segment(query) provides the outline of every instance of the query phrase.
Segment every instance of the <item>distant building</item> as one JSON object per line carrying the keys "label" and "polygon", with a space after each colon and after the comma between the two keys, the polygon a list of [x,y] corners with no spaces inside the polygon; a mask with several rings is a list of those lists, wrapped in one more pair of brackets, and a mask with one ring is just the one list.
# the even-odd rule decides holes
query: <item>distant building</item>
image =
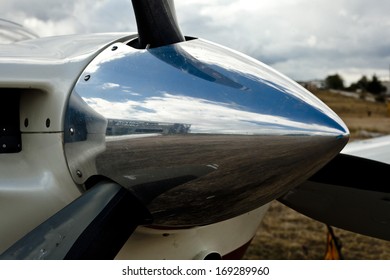
{"label": "distant building", "polygon": [[188,134],[191,126],[190,124],[171,123],[157,122],[149,122],[133,120],[113,119],[108,119],[108,123],[106,133],[109,136],[141,134],[159,133],[160,134]]}
{"label": "distant building", "polygon": [[325,81],[323,80],[312,80],[308,81],[299,81],[298,83],[302,86],[309,90],[310,91],[321,89],[325,89]]}

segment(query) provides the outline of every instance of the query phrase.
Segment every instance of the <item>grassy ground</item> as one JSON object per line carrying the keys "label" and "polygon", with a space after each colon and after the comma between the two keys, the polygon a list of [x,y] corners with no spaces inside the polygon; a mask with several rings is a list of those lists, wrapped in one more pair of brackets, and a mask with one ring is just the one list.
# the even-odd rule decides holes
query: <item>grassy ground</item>
{"label": "grassy ground", "polygon": [[[323,259],[326,251],[326,244],[327,230],[325,225],[304,216],[287,207],[277,201],[273,202],[245,256],[246,259],[298,259],[302,260],[311,259]],[[355,98],[342,96],[336,93],[323,91],[314,93],[329,106],[342,118],[349,128],[351,133],[351,141],[383,134],[390,134],[390,117],[388,117],[387,105],[383,103],[376,103]],[[380,259],[390,259],[390,242],[364,236],[339,229],[335,229],[335,233],[342,243],[342,251],[345,259],[359,260]]]}
{"label": "grassy ground", "polygon": [[351,140],[353,140],[375,136],[375,134],[390,134],[390,117],[387,105],[388,104],[375,102],[367,101],[361,99],[343,96],[339,94],[326,91],[317,91],[315,94],[339,115],[347,125],[351,133]]}

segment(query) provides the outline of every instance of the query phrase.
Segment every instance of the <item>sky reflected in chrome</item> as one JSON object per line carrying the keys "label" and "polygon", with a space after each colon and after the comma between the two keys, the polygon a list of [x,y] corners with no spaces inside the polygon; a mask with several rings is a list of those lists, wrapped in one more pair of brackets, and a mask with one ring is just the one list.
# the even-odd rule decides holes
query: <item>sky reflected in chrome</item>
{"label": "sky reflected in chrome", "polygon": [[[292,81],[253,59],[222,47],[200,40],[193,40],[182,43],[149,50],[137,50],[122,44],[116,44],[114,48],[108,48],[89,65],[75,88],[74,94],[79,94],[91,108],[108,119],[118,119],[192,124],[190,133],[212,133],[252,135],[277,134],[332,134],[339,135],[347,133],[347,129],[340,119],[325,105],[315,97]],[[89,79],[82,79],[89,74]]]}

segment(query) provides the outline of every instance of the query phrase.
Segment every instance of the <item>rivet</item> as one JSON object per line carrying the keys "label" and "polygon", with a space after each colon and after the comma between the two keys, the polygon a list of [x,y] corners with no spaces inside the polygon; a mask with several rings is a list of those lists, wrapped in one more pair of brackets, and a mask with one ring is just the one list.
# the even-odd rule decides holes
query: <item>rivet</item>
{"label": "rivet", "polygon": [[48,117],[46,120],[46,127],[49,128],[50,126],[51,121],[50,120]]}
{"label": "rivet", "polygon": [[79,178],[81,178],[83,176],[81,171],[79,170],[77,170],[76,173]]}
{"label": "rivet", "polygon": [[92,77],[90,75],[86,75],[84,78],[85,81],[87,81]]}
{"label": "rivet", "polygon": [[75,128],[70,128],[69,131],[71,136],[73,136],[75,132],[74,129]]}
{"label": "rivet", "polygon": [[25,118],[24,122],[24,126],[27,128],[29,126],[29,122],[28,118]]}

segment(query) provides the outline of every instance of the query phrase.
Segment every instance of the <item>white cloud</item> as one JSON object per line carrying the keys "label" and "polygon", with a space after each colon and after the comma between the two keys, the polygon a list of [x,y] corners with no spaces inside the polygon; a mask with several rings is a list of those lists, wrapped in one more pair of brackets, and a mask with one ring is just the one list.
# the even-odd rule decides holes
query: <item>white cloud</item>
{"label": "white cloud", "polygon": [[89,0],[77,1],[71,0],[67,1],[51,0],[35,0],[31,1],[25,0],[16,0],[14,1],[0,0],[0,17],[20,23],[32,29],[41,36],[47,36],[79,33],[102,32],[125,31],[135,28],[135,23],[132,11],[131,1],[123,0],[116,1],[102,0]]}
{"label": "white cloud", "polygon": [[99,98],[83,98],[86,103],[97,112],[108,119],[139,120],[138,121],[158,120],[159,122],[176,123],[179,121],[184,124],[191,124],[191,133],[211,133],[240,134],[244,132],[250,135],[260,135],[266,132],[278,134],[283,133],[300,133],[304,132],[323,133],[340,133],[337,129],[314,123],[310,123],[306,124],[283,117],[249,112],[234,108],[229,104],[214,102],[197,98],[173,95],[166,92],[160,97],[154,97],[139,101],[129,100],[120,102],[110,101]]}
{"label": "white cloud", "polygon": [[119,88],[120,86],[119,84],[113,83],[104,83],[102,87],[104,89],[102,90],[108,89]]}

